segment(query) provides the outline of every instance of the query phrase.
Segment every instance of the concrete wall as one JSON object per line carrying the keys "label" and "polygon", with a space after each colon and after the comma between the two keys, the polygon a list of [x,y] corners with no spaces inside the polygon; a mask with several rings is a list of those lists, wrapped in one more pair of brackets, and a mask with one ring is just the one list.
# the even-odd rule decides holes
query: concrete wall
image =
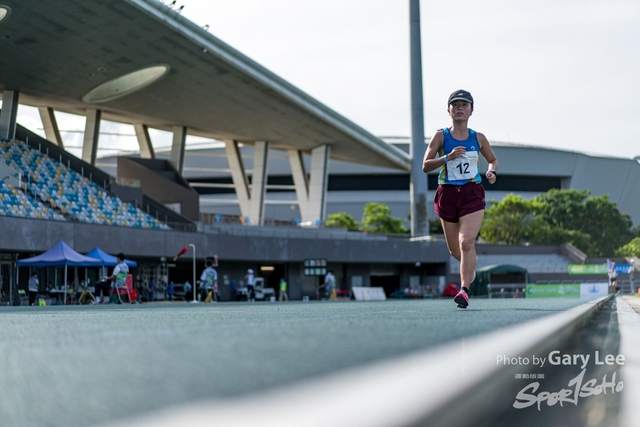
{"label": "concrete wall", "polygon": [[[249,233],[261,233],[265,235],[236,235],[231,233],[232,228],[220,227],[204,232],[161,231],[76,223],[17,218],[0,216],[0,257],[19,252],[22,258],[42,253],[62,239],[78,252],[85,253],[97,246],[109,253],[123,252],[128,257],[144,263],[157,263],[162,256],[171,259],[181,248],[191,243],[197,247],[197,275],[204,269],[204,257],[218,255],[221,297],[225,300],[229,299],[229,281],[234,278],[240,285],[248,268],[259,274],[259,266],[271,263],[285,266],[285,273],[289,286],[289,298],[298,300],[305,296],[314,297],[316,288],[320,281],[317,277],[305,277],[303,263],[306,258],[327,258],[329,269],[334,270],[339,288],[348,289],[355,285],[370,286],[372,275],[389,274],[399,275],[401,288],[410,286],[412,276],[419,276],[420,284],[435,284],[439,276],[446,276],[447,281],[459,282],[459,274],[449,271],[450,257],[444,241],[414,242],[402,239],[384,240],[384,237],[360,235],[360,240],[352,240],[349,233],[334,232],[327,230],[273,230],[266,227],[243,227]],[[511,254],[534,255],[558,253],[558,246],[514,246],[481,244],[477,246],[479,256],[491,254]],[[177,262],[171,273],[175,284],[185,280],[192,281],[192,261],[190,252]],[[557,279],[596,279],[592,276],[584,277],[554,274],[550,275],[532,275],[532,280]],[[318,238],[324,234],[333,238]]]}
{"label": "concrete wall", "polygon": [[[394,264],[413,264],[419,259],[423,264],[424,276],[444,268],[449,256],[444,242],[411,242],[403,239],[381,240],[350,240],[344,237],[329,239],[263,236],[240,236],[232,234],[149,230],[121,227],[29,219],[0,216],[0,228],[3,232],[0,241],[0,254],[20,253],[22,258],[39,254],[49,249],[61,239],[78,252],[85,253],[97,246],[109,253],[123,252],[129,258],[144,263],[157,263],[162,256],[170,261],[181,248],[191,243],[196,244],[197,254],[196,272],[198,277],[204,267],[204,257],[218,255],[220,265],[217,269],[220,277],[220,289],[223,300],[229,300],[229,281],[234,278],[240,285],[248,268],[252,268],[259,275],[259,265],[267,263],[285,264],[285,270],[289,286],[289,298],[298,300],[305,296],[314,297],[319,278],[304,276],[303,262],[307,258],[327,258],[328,268],[334,270],[339,288],[348,289],[352,286],[352,276],[358,276],[362,286],[369,286],[371,271],[378,271],[382,268],[397,268]],[[176,262],[170,273],[170,279],[177,283],[187,280],[192,281],[192,261],[190,252]]]}
{"label": "concrete wall", "polygon": [[259,236],[239,236],[230,234],[195,232],[165,231],[98,225],[59,221],[51,221],[0,216],[0,228],[3,232],[0,241],[0,252],[40,253],[49,249],[61,239],[79,252],[87,252],[97,245],[107,252],[123,252],[131,258],[144,258],[173,257],[182,247],[192,243],[196,245],[198,258],[217,254],[221,260],[256,262],[302,262],[308,258],[326,258],[329,262],[344,263],[413,263],[417,261],[426,262],[447,263],[449,256],[443,241],[423,242],[412,242],[402,239],[379,240],[317,239]]}

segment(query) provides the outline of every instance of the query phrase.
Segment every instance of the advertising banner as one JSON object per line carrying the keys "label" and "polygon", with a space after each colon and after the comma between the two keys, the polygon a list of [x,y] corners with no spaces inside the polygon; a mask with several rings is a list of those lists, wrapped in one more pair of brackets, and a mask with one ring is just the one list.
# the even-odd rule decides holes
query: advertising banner
{"label": "advertising banner", "polygon": [[550,297],[573,298],[580,298],[580,284],[546,284],[544,285],[527,285],[526,290],[526,298],[545,298]]}
{"label": "advertising banner", "polygon": [[526,298],[547,298],[551,297],[572,298],[588,298],[590,299],[597,298],[608,295],[609,291],[609,286],[607,282],[602,282],[598,283],[562,284],[534,285],[527,285],[526,292]]}
{"label": "advertising banner", "polygon": [[568,267],[568,274],[604,274],[604,275],[608,274],[608,269],[606,264],[569,264]]}
{"label": "advertising banner", "polygon": [[[609,271],[608,270],[607,264],[569,264],[568,267],[568,274],[600,274],[607,275]],[[615,264],[614,267],[615,271],[619,274],[629,274],[629,270],[632,268],[632,264]]]}
{"label": "advertising banner", "polygon": [[628,274],[630,273],[630,269],[634,266],[631,264],[616,264],[614,267],[615,271],[619,274]]}
{"label": "advertising banner", "polygon": [[599,283],[584,283],[580,284],[580,298],[597,298],[608,295],[609,289],[608,283],[601,282]]}

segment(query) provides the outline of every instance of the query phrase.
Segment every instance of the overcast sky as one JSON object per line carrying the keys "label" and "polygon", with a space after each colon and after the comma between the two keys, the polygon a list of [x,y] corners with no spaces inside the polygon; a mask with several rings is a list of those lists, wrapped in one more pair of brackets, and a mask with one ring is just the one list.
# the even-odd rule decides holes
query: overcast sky
{"label": "overcast sky", "polygon": [[[488,136],[489,140],[506,141],[629,157],[640,155],[636,132],[640,109],[640,0],[490,0],[421,1],[425,119],[426,135],[451,123],[445,111],[448,94],[460,87],[474,94],[476,106],[470,125]],[[376,135],[410,135],[409,30],[409,0],[182,0],[183,14],[197,24],[210,26],[210,32],[343,115]]]}
{"label": "overcast sky", "polygon": [[[490,0],[426,1],[421,1],[425,119],[426,136],[451,123],[445,111],[448,94],[460,87],[471,91],[477,104],[469,126],[486,134],[490,141],[504,141],[631,158],[640,154],[640,144],[636,139],[636,123],[640,113],[640,0]],[[336,111],[376,135],[410,136],[409,29],[409,0],[178,0],[176,6],[184,5],[183,15],[201,26],[208,25],[211,33]]]}

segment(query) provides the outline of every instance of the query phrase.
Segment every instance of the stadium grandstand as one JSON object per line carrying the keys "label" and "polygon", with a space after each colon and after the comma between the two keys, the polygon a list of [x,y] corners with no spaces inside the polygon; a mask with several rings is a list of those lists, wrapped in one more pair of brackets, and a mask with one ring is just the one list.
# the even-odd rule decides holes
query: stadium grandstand
{"label": "stadium grandstand", "polygon": [[[569,189],[588,190],[595,196],[606,194],[617,205],[621,212],[629,214],[635,224],[640,223],[640,187],[635,183],[640,182],[640,162],[634,159],[616,158],[522,144],[493,141],[492,146],[501,163],[500,180],[493,185],[484,184],[488,201],[500,201],[510,192],[529,199],[551,189]],[[345,212],[360,220],[366,202],[377,202],[389,205],[395,216],[406,220],[410,212],[409,199],[409,173],[395,169],[364,165],[336,160],[329,163],[327,195],[327,214]],[[223,220],[228,216],[236,217],[242,214],[228,167],[224,143],[209,143],[207,148],[186,150],[183,175],[200,196],[201,211],[205,220]],[[266,187],[265,218],[272,223],[297,224],[302,220],[297,201],[291,165],[286,151],[270,150],[268,159],[269,169]],[[118,176],[117,156],[105,156],[98,160],[97,166],[112,176]],[[428,201],[429,217],[434,219],[433,200],[437,186],[437,171],[428,175]],[[380,137],[386,142],[405,152],[409,152],[409,138],[397,137]],[[248,171],[252,169],[253,146],[242,146],[241,150]],[[157,158],[169,158],[170,153],[158,151]],[[308,168],[311,159],[306,155],[303,161]]]}
{"label": "stadium grandstand", "polygon": [[[193,280],[190,263],[184,258],[173,264],[166,263],[184,246],[196,247],[199,266],[205,258],[218,254],[223,298],[229,298],[229,281],[241,279],[248,268],[257,270],[271,288],[283,277],[287,277],[292,300],[314,295],[322,278],[305,271],[306,260],[323,260],[327,270],[334,270],[340,287],[347,290],[354,286],[381,286],[389,293],[411,285],[434,295],[446,281],[456,280],[456,268],[442,239],[377,235],[322,228],[328,213],[344,211],[359,219],[367,201],[389,204],[395,216],[405,219],[409,215],[409,158],[406,138],[378,138],[277,76],[161,2],[154,0],[60,0],[53,2],[6,0],[0,26],[5,34],[0,53],[0,89],[3,95],[0,116],[1,157],[7,180],[2,184],[0,268],[3,286],[9,288],[16,260],[47,250],[60,239],[83,254],[97,246],[110,253],[122,252],[141,263],[135,274],[138,282],[170,280]],[[530,197],[551,188],[589,189],[596,195],[605,193],[638,223],[640,165],[634,160],[594,157],[579,153],[495,143],[501,163],[499,184],[488,188],[488,198],[498,200],[510,191]],[[479,256],[501,256],[504,263],[514,253],[533,273],[562,275],[523,255],[548,255],[554,265],[585,261],[579,253],[556,246],[537,248],[487,248]],[[139,155],[99,157],[101,123],[109,121],[133,126],[139,146]],[[86,119],[80,159],[67,151],[57,121],[57,113],[75,114]],[[45,137],[16,123],[20,104],[38,108]],[[171,149],[157,153],[150,135],[150,128],[172,133]],[[186,136],[196,136],[212,141],[209,148],[189,149]],[[431,209],[435,177],[430,175],[427,208]],[[43,272],[57,279],[59,272]]]}
{"label": "stadium grandstand", "polygon": [[5,164],[17,172],[21,182],[18,188],[3,183],[3,194],[7,195],[8,208],[4,213],[8,215],[24,217],[57,220],[66,220],[65,216],[73,220],[87,223],[161,229],[167,227],[131,204],[123,203],[121,199],[109,195],[94,183],[44,154],[29,147],[24,141],[0,141],[0,156],[4,156]]}

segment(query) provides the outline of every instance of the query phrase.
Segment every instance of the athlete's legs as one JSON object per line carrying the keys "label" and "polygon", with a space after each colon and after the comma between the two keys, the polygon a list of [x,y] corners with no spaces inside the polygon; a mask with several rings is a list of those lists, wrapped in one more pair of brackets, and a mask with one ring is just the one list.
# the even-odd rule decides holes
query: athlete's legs
{"label": "athlete's legs", "polygon": [[460,223],[454,223],[445,221],[441,218],[441,222],[447,245],[450,253],[453,257],[459,261],[461,256],[459,236],[460,230]]}
{"label": "athlete's legs", "polygon": [[[484,214],[484,210],[480,210],[467,215],[460,218],[459,229],[459,245],[461,268],[461,280],[462,286],[468,289],[472,282],[477,260],[475,246],[475,242],[483,221]],[[448,237],[446,242],[449,244]]]}

